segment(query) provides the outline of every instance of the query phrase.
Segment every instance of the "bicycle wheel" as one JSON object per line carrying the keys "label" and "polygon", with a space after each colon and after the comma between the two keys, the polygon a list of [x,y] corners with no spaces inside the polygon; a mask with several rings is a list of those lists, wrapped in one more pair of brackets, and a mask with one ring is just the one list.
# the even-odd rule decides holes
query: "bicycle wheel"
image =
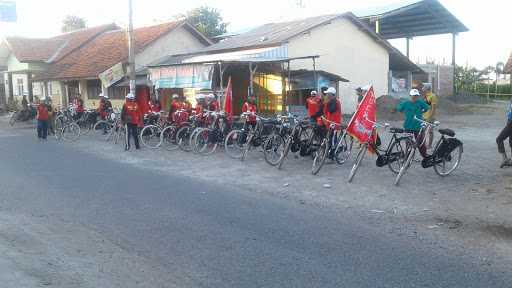
{"label": "bicycle wheel", "polygon": [[179,145],[177,141],[177,128],[174,124],[170,126],[166,127],[162,132],[160,136],[160,145],[162,145],[166,150],[171,151],[175,150],[179,148]]}
{"label": "bicycle wheel", "polygon": [[19,112],[17,111],[18,112],[14,112],[9,120],[10,127],[11,126],[15,126],[14,125],[18,120]]}
{"label": "bicycle wheel", "polygon": [[414,159],[416,151],[416,147],[412,146],[411,146],[407,148],[407,154],[406,152],[407,158],[407,159],[405,163],[402,166],[398,174],[395,179],[395,183],[394,181],[395,186],[398,186],[400,183],[401,178],[402,178],[410,167]]}
{"label": "bicycle wheel", "polygon": [[206,155],[212,154],[216,149],[217,143],[216,139],[213,139],[214,131],[213,129],[208,128],[204,128],[197,132],[194,137],[194,150],[198,153],[205,156]]}
{"label": "bicycle wheel", "polygon": [[313,160],[312,171],[312,175],[317,175],[323,166],[327,157],[327,155],[329,151],[328,143],[327,139],[324,139],[324,140],[320,145],[316,152],[315,151],[315,156]]}
{"label": "bicycle wheel", "polygon": [[80,129],[79,125],[73,122],[64,126],[64,127],[62,130],[62,137],[65,141],[74,142],[78,140],[80,136]]}
{"label": "bicycle wheel", "polygon": [[54,125],[55,135],[54,135],[57,140],[61,140],[62,138],[64,125],[64,121],[63,117],[57,117],[54,121]]}
{"label": "bicycle wheel", "polygon": [[356,157],[356,159],[349,175],[348,183],[352,183],[353,180],[358,170],[363,159],[366,154],[368,148],[368,144],[363,144],[360,149]]}
{"label": "bicycle wheel", "polygon": [[281,169],[284,162],[289,152],[293,141],[293,137],[290,135],[286,141],[282,157],[279,159],[278,164],[278,169]]}
{"label": "bicycle wheel", "polygon": [[94,126],[92,130],[93,132],[94,138],[107,141],[109,139],[110,135],[113,131],[113,124],[107,121],[102,120],[102,121],[97,122]]}
{"label": "bicycle wheel", "polygon": [[125,123],[124,125],[120,125],[116,127],[114,132],[112,136],[113,136],[114,144],[116,144],[116,145],[120,143],[126,146],[128,141],[127,126]]}
{"label": "bicycle wheel", "polygon": [[339,141],[335,151],[335,159],[338,165],[343,165],[350,157],[352,152],[353,144],[353,138],[347,134],[343,134],[340,140]]}
{"label": "bicycle wheel", "polygon": [[284,149],[285,143],[283,139],[280,135],[276,134],[272,134],[267,138],[263,144],[264,158],[267,163],[272,166],[278,165],[280,161],[284,154]]}
{"label": "bicycle wheel", "polygon": [[242,151],[242,156],[240,160],[243,161],[245,161],[246,158],[248,153],[251,148],[254,136],[254,134],[255,133],[252,132],[248,133],[245,145],[244,144],[244,148]]}
{"label": "bicycle wheel", "polygon": [[190,126],[184,126],[179,129],[176,134],[176,142],[177,142],[180,149],[186,152],[191,152],[192,148],[190,144],[190,137],[194,129]]}
{"label": "bicycle wheel", "polygon": [[388,161],[388,167],[394,174],[398,174],[405,163],[407,159],[407,151],[409,151],[409,148],[413,146],[413,141],[409,138],[401,138],[393,142],[386,153],[386,157],[390,157],[394,158],[393,161]]}
{"label": "bicycle wheel", "polygon": [[162,143],[161,132],[161,128],[155,125],[149,125],[144,127],[141,131],[140,136],[141,143],[146,147],[152,149],[156,149],[160,147]]}
{"label": "bicycle wheel", "polygon": [[224,144],[225,150],[226,152],[231,158],[236,159],[241,159],[245,148],[245,145],[247,141],[247,132],[243,130],[232,130],[226,137]]}
{"label": "bicycle wheel", "polygon": [[[448,176],[456,170],[459,166],[461,161],[463,150],[463,146],[459,145],[448,155],[442,159],[434,159],[435,163],[433,167],[435,171],[439,176],[444,177]],[[437,147],[440,145],[441,141],[436,145],[436,149],[433,151],[437,151]]]}

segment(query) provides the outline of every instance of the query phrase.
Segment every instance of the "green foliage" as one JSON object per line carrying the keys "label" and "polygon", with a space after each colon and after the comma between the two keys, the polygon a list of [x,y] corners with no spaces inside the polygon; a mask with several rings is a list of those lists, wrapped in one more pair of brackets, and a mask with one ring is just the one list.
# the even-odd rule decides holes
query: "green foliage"
{"label": "green foliage", "polygon": [[86,28],[86,20],[83,18],[73,15],[70,15],[66,16],[62,23],[63,25],[61,29],[63,33],[69,32],[81,29]]}
{"label": "green foliage", "polygon": [[188,22],[196,27],[197,29],[208,37],[212,37],[217,36],[223,34],[227,32],[227,25],[229,24],[224,22],[219,10],[206,6],[202,6],[187,12],[186,18]]}

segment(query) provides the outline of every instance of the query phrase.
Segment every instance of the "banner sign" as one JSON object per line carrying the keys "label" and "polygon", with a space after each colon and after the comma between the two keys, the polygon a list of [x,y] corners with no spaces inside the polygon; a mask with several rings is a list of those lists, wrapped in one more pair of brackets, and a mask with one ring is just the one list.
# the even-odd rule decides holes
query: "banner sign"
{"label": "banner sign", "polygon": [[156,68],[150,68],[151,81],[155,84],[155,89],[164,88],[190,88],[211,89],[212,85],[213,65],[193,64],[188,65],[183,65],[166,67]]}
{"label": "banner sign", "polygon": [[373,133],[374,126],[374,122],[376,122],[376,100],[373,87],[372,85],[364,97],[359,106],[356,112],[348,125],[347,132],[355,138],[361,143],[367,143],[376,140],[376,133]]}
{"label": "banner sign", "polygon": [[125,76],[125,72],[123,64],[120,62],[107,70],[98,75],[104,87],[109,87],[115,83],[119,81]]}
{"label": "banner sign", "polygon": [[16,22],[17,20],[16,3],[13,1],[6,1],[0,0],[0,22]]}

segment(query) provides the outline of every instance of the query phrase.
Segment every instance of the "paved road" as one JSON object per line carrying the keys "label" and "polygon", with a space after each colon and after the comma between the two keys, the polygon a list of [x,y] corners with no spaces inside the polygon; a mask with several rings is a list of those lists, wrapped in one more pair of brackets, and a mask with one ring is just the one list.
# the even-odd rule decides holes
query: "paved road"
{"label": "paved road", "polygon": [[38,143],[28,131],[0,134],[0,210],[6,210],[69,221],[95,230],[127,250],[151,260],[170,274],[179,287],[510,287],[510,275],[477,263],[471,256],[439,250],[436,244],[429,244],[405,237],[399,237],[369,224],[366,220],[348,212],[321,210],[280,199],[240,192],[245,187],[230,187],[228,174],[225,186],[214,185],[186,177],[157,174],[136,167],[99,158],[77,150],[73,146],[54,142]]}

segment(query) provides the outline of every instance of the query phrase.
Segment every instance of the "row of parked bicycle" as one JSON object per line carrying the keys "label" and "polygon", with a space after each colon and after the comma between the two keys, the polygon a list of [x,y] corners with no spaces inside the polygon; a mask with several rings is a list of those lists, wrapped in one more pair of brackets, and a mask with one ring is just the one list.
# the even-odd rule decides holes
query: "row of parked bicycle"
{"label": "row of parked bicycle", "polygon": [[[440,122],[431,123],[416,119],[423,125],[419,133],[398,128],[390,128],[389,124],[373,123],[373,135],[367,143],[359,143],[346,132],[346,126],[336,124],[323,119],[327,126],[319,126],[308,119],[300,119],[293,115],[279,116],[267,118],[251,113],[243,113],[238,119],[233,119],[223,112],[209,111],[190,116],[189,111],[177,110],[171,119],[162,113],[151,113],[145,116],[144,125],[139,135],[141,143],[149,149],[181,150],[207,156],[215,153],[220,145],[230,157],[244,161],[251,150],[261,149],[267,163],[281,170],[291,152],[302,157],[312,158],[312,174],[318,174],[327,160],[343,165],[351,158],[354,146],[359,148],[347,181],[352,182],[367,152],[377,154],[376,166],[381,167],[388,167],[395,176],[395,185],[399,184],[401,179],[414,162],[418,150],[426,143],[433,143],[433,130],[438,130],[441,136],[436,142],[430,154],[424,157],[421,162],[423,168],[433,167],[436,173],[443,177],[449,175],[459,167],[463,151],[463,143],[455,137],[455,132],[449,129],[439,129]],[[100,120],[99,114],[94,110],[88,110],[83,113],[77,113],[71,107],[54,113],[51,129],[58,140],[76,141],[83,135],[92,134],[96,139],[125,145],[127,127],[122,123],[119,110],[113,110],[106,119]],[[388,131],[391,135],[389,143],[384,146],[376,132],[381,128]],[[33,113],[13,115],[11,119],[12,125],[17,121],[12,119],[31,118]]]}
{"label": "row of parked bicycle", "polygon": [[[366,143],[359,143],[346,132],[346,126],[335,124],[323,119],[327,126],[319,126],[307,119],[300,119],[293,115],[279,116],[267,118],[251,113],[243,113],[238,119],[232,119],[223,112],[205,111],[199,115],[188,116],[188,111],[180,110],[175,112],[173,119],[185,119],[181,121],[170,121],[159,113],[146,115],[143,128],[140,132],[140,142],[149,149],[181,150],[207,156],[215,153],[221,146],[230,157],[244,161],[251,150],[261,149],[267,163],[281,170],[291,152],[312,159],[312,174],[317,175],[327,161],[331,161],[343,166],[351,157],[353,148],[359,147],[348,180],[352,182],[364,158],[368,151],[377,155],[377,166],[382,167],[387,166],[395,176],[395,185],[399,184],[401,179],[412,165],[421,146],[429,142],[433,130],[438,130],[441,136],[437,141],[430,155],[423,158],[422,163],[423,168],[433,167],[437,174],[444,177],[450,174],[459,167],[463,151],[462,142],[455,138],[455,132],[449,129],[439,129],[440,122],[431,123],[416,119],[422,123],[421,137],[416,137],[415,132],[397,128],[390,128],[389,124],[373,123],[375,135]],[[119,111],[115,111],[107,119],[96,122],[94,116],[83,115],[78,125],[86,133],[92,131],[97,139],[125,144],[126,128],[122,123]],[[376,133],[380,127],[391,133],[391,139],[387,146],[381,143]]]}

